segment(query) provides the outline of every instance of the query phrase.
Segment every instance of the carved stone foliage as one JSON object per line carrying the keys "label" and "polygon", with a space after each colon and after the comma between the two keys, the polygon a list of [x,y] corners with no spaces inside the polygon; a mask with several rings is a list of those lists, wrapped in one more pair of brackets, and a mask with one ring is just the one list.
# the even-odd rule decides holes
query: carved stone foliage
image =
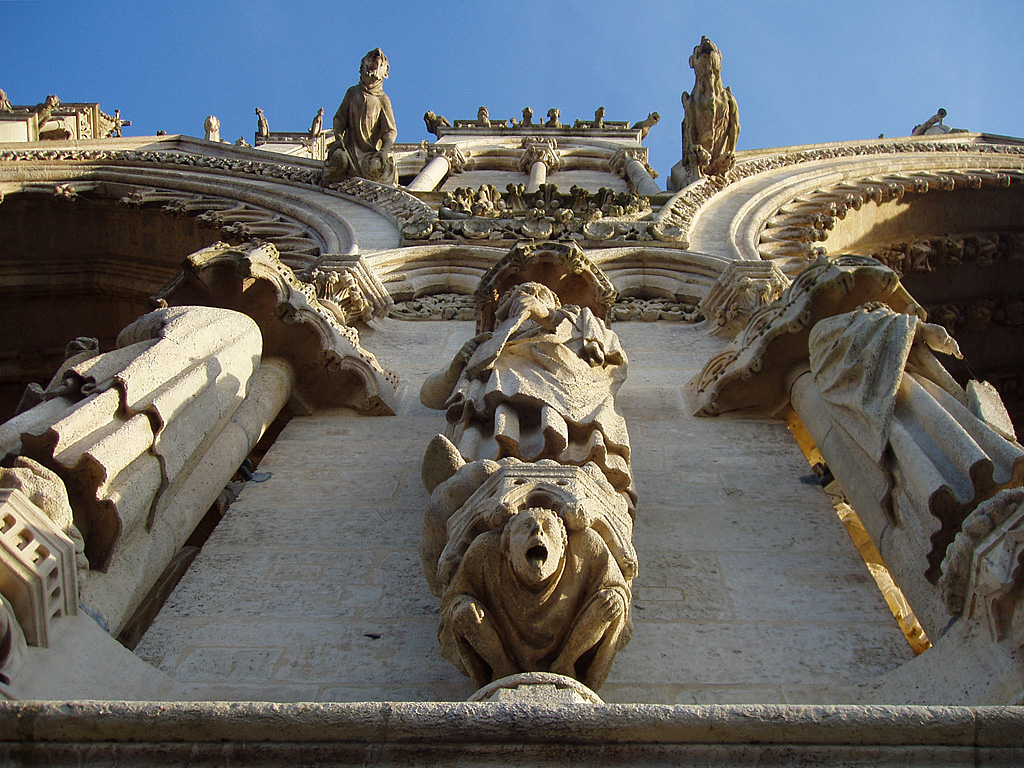
{"label": "carved stone foliage", "polygon": [[[389,316],[404,320],[472,320],[476,317],[475,300],[471,296],[447,293],[421,296],[414,299],[395,303],[389,310]],[[645,322],[666,321],[696,323],[705,318],[700,310],[691,304],[662,298],[643,298],[633,297],[619,300],[612,306],[611,317],[616,321],[641,321]]]}
{"label": "carved stone foliage", "polygon": [[911,240],[898,241],[872,253],[872,257],[884,263],[902,277],[907,274],[933,272],[936,267],[942,265],[954,266],[969,265],[980,267],[990,267],[1003,262],[1024,263],[1024,232],[985,232],[972,234],[946,234],[924,235]]}
{"label": "carved stone foliage", "polygon": [[436,157],[444,157],[449,163],[451,173],[461,173],[464,169],[468,161],[466,154],[455,144],[440,144],[438,143],[430,144],[425,141],[420,144],[429,159]]}
{"label": "carved stone foliage", "polygon": [[395,303],[389,310],[389,317],[405,320],[472,320],[476,317],[475,301],[472,296],[448,293],[422,296],[409,300]]}
{"label": "carved stone foliage", "polygon": [[939,582],[949,613],[955,617],[965,612],[969,616],[979,616],[986,627],[993,642],[999,642],[1009,637],[1014,647],[1024,647],[1024,504],[1024,489],[1015,488],[1002,491],[977,507],[964,521],[962,528],[948,549],[942,565],[943,574]]}
{"label": "carved stone foliage", "polygon": [[[814,256],[825,252],[824,247],[813,244],[826,241],[837,220],[845,218],[849,211],[858,210],[869,201],[879,204],[911,194],[923,194],[932,190],[977,189],[986,186],[1005,188],[1014,183],[1024,183],[1024,171],[995,171],[984,169],[926,171],[892,174],[882,177],[849,181],[799,196],[784,205],[766,223],[759,236],[758,252],[766,259],[789,256]],[[903,259],[889,253],[883,261],[902,267],[908,261],[907,269],[928,270],[928,261],[931,251],[929,242],[917,241],[903,245]],[[977,242],[975,237],[973,257],[980,260],[992,258],[993,244]],[[950,258],[956,259],[956,244],[949,244]],[[941,241],[938,246],[947,252]]]}
{"label": "carved stone foliage", "polygon": [[604,321],[616,296],[609,281],[574,244],[549,243],[536,246],[521,244],[485,274],[477,291],[477,335],[466,343],[448,366],[425,380],[419,397],[426,406],[446,410],[447,430],[432,441],[423,462],[422,479],[433,496],[425,517],[421,556],[430,588],[441,598],[440,642],[443,654],[480,686],[520,672],[554,672],[596,687],[605,680],[616,652],[630,638],[630,583],[637,570],[631,539],[635,502],[626,425],[613,399],[626,376],[626,355]]}
{"label": "carved stone foliage", "polygon": [[653,240],[649,222],[638,220],[650,214],[650,200],[644,196],[602,188],[595,193],[574,185],[568,193],[559,192],[556,184],[542,184],[536,192],[528,193],[523,184],[509,184],[504,194],[492,185],[483,185],[479,189],[459,188],[447,193],[442,202],[438,219],[422,218],[407,225],[402,229],[403,238],[410,243],[422,241],[515,241],[521,239],[546,240],[557,239],[595,242]]}
{"label": "carved stone foliage", "polygon": [[885,301],[900,311],[921,311],[902,287],[894,273],[873,259],[852,256],[830,258],[820,257],[801,273],[774,303],[753,313],[744,329],[728,349],[712,358],[687,386],[694,399],[697,415],[712,415],[738,409],[751,409],[773,415],[788,399],[784,384],[785,375],[794,362],[808,357],[807,337],[814,324],[823,318],[849,311],[868,301]]}
{"label": "carved stone foliage", "polygon": [[213,196],[150,188],[142,188],[120,199],[120,203],[127,206],[143,208],[158,208],[173,215],[187,215],[215,226],[228,238],[236,240],[273,243],[281,256],[298,264],[316,258],[320,252],[320,246],[302,223],[279,214],[250,204]]}
{"label": "carved stone foliage", "polygon": [[595,689],[606,678],[615,654],[628,640],[632,631],[629,618],[630,584],[637,571],[637,557],[632,545],[632,521],[626,501],[612,489],[595,465],[563,466],[551,460],[528,464],[512,459],[469,463],[434,490],[425,520],[421,554],[428,583],[441,600],[442,616],[439,631],[442,653],[479,686],[518,672],[547,671],[572,677]]}
{"label": "carved stone foliage", "polygon": [[683,154],[682,163],[685,170],[685,178],[678,179],[675,188],[680,189],[687,183],[706,176],[723,176],[734,166],[736,145],[740,129],[737,104],[729,89],[721,81],[721,52],[707,37],[702,37],[699,45],[694,48],[688,62],[695,74],[693,93],[684,92],[681,97],[685,113],[683,123]]}
{"label": "carved stone foliage", "polygon": [[286,159],[265,160],[234,157],[215,157],[176,150],[41,149],[0,150],[0,161],[15,162],[65,162],[99,164],[152,165],[174,165],[195,168],[206,168],[235,173],[314,185],[319,185],[322,175],[322,169],[296,164],[289,164]]}
{"label": "carved stone foliage", "polygon": [[217,432],[238,407],[260,358],[261,340],[257,325],[241,314],[204,307],[164,309],[144,316],[123,330],[114,351],[82,354],[60,371],[60,385],[48,399],[4,425],[5,432],[16,432],[21,444],[4,448],[39,462],[61,476],[69,490],[76,526],[85,538],[85,552],[92,566],[104,570],[119,539],[137,529],[152,526],[163,496],[194,468],[208,443],[208,435]]}
{"label": "carved stone foliage", "polygon": [[[673,197],[657,214],[654,234],[660,240],[678,242],[686,246],[696,213],[729,184],[757,175],[801,164],[825,160],[868,156],[928,153],[961,153],[966,152],[1017,158],[1024,155],[1024,147],[1010,145],[917,141],[867,143],[856,146],[838,146],[762,156],[740,161],[723,177],[708,177],[689,185]],[[1011,168],[998,171],[1012,178],[1019,172]]]}
{"label": "carved stone foliage", "polygon": [[429,206],[405,191],[359,178],[352,177],[327,185],[331,189],[365,204],[396,222],[401,227],[416,230],[425,226],[429,229],[430,222],[436,219],[436,214]]}
{"label": "carved stone foliage", "polygon": [[339,254],[324,256],[315,267],[307,271],[302,277],[316,287],[316,296],[322,305],[332,311],[340,323],[347,325],[358,320],[365,321],[385,315],[394,302],[379,279],[363,258]]}
{"label": "carved stone foliage", "polygon": [[357,329],[341,324],[337,313],[320,304],[315,284],[300,281],[291,269],[281,263],[273,246],[239,247],[219,244],[189,255],[181,274],[153,297],[157,303],[173,305],[206,303],[237,310],[252,317],[258,324],[264,337],[265,355],[279,356],[293,362],[297,375],[295,394],[310,406],[343,405],[371,415],[392,415],[397,376],[381,367],[374,356],[360,345]]}
{"label": "carved stone foliage", "polygon": [[628,163],[635,160],[641,164],[649,175],[653,178],[657,178],[657,174],[649,164],[648,159],[648,149],[645,147],[634,147],[630,148],[620,148],[613,156],[610,163],[613,172],[624,178],[629,178],[626,170]]}
{"label": "carved stone foliage", "polygon": [[789,285],[790,281],[774,263],[762,261],[733,261],[722,273],[700,304],[701,311],[712,323],[711,333],[735,336],[745,327],[753,313],[773,303]]}

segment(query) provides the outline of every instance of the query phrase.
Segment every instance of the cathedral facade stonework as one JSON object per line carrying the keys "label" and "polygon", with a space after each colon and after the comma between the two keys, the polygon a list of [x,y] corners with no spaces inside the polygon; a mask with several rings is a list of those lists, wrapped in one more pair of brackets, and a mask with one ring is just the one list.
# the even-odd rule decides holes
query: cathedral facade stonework
{"label": "cathedral facade stonework", "polygon": [[603,107],[580,119],[528,107],[509,120],[481,106],[475,119],[424,115],[434,142],[399,142],[414,116],[395,114],[383,88],[389,61],[379,48],[365,55],[331,125],[296,119],[294,132],[272,132],[261,112],[254,145],[221,142],[217,117],[207,117],[206,136],[129,137],[95,104],[0,105],[0,505],[0,755],[7,764],[151,764],[155,754],[191,766],[246,760],[259,764],[557,764],[614,760],[642,764],[1018,765],[1024,753],[1024,278],[1024,140],[927,126],[909,137],[737,151],[738,104],[721,80],[722,53],[705,37],[694,51],[694,95],[684,94],[684,155],[666,183],[649,164],[644,140],[661,115],[626,121]]}

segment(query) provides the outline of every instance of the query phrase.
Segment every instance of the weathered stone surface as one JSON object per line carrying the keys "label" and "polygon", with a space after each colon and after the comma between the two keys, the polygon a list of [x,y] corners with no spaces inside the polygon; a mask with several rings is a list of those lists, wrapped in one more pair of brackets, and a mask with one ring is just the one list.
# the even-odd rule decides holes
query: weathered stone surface
{"label": "weathered stone surface", "polygon": [[377,48],[365,54],[360,65],[360,83],[349,88],[333,119],[335,142],[328,155],[323,183],[329,184],[351,176],[356,176],[391,185],[397,184],[397,171],[391,149],[397,137],[397,126],[390,100],[383,91],[383,80],[389,76],[389,63],[382,51]]}

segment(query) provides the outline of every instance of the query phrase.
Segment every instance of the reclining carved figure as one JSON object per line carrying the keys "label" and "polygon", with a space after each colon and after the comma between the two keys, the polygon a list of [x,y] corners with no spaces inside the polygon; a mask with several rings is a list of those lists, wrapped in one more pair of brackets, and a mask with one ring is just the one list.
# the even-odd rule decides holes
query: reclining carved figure
{"label": "reclining carved figure", "polygon": [[428,377],[421,390],[420,400],[429,407],[447,409],[448,435],[466,461],[512,457],[528,461],[552,458],[562,464],[579,465],[594,460],[616,490],[628,497],[631,509],[636,504],[629,463],[629,440],[625,422],[613,400],[626,377],[627,358],[615,334],[587,308],[560,304],[558,297],[544,285],[530,282],[518,285],[505,294],[496,313],[497,326],[493,333],[481,334],[463,346],[448,368]]}

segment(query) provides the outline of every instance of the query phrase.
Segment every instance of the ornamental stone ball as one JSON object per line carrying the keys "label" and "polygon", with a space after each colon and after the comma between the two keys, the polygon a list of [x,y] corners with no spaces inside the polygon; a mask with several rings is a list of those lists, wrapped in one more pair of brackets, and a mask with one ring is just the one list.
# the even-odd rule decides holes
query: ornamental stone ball
{"label": "ornamental stone ball", "polygon": [[360,82],[348,89],[333,119],[334,142],[329,151],[323,183],[329,184],[345,178],[355,176],[390,185],[397,185],[397,170],[391,149],[397,137],[396,122],[390,100],[383,90],[383,80],[389,76],[389,63],[381,48],[376,48],[365,54],[360,65]]}

